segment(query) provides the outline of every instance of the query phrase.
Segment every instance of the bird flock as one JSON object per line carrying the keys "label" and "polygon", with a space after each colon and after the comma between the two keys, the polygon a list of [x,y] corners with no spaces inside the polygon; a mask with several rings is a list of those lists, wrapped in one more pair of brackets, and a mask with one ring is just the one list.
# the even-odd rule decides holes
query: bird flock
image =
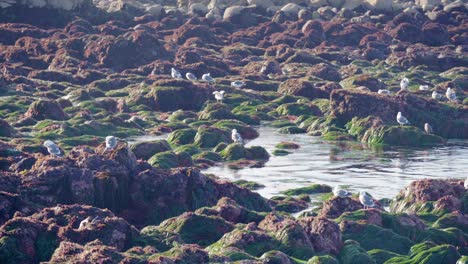
{"label": "bird flock", "polygon": [[[374,200],[372,196],[368,193],[364,191],[361,191],[359,194],[359,200],[362,205],[363,205],[364,209],[371,207],[371,208],[375,206]],[[333,194],[335,197],[344,198],[349,197],[353,194],[352,193],[346,190],[342,189],[337,186],[335,186],[333,190]]]}

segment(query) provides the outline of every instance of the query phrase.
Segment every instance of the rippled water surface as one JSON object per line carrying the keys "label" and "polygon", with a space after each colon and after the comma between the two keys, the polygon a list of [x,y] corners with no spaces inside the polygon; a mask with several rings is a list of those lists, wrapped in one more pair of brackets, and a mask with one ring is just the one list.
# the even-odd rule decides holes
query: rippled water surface
{"label": "rippled water surface", "polygon": [[[247,143],[247,146],[259,145],[264,147],[271,153],[278,142],[287,141],[298,143],[302,148],[290,151],[293,153],[286,156],[272,156],[263,168],[247,168],[239,170],[230,169],[227,165],[222,163],[203,171],[207,173],[212,173],[222,178],[233,180],[243,179],[260,183],[267,187],[257,191],[263,196],[270,197],[288,189],[307,186],[314,183],[321,183],[333,186],[338,185],[347,186],[349,190],[354,191],[365,189],[376,198],[392,198],[404,187],[414,180],[426,178],[465,178],[468,173],[468,141],[451,141],[445,146],[421,149],[396,148],[384,149],[369,148],[358,143],[331,143],[323,140],[318,137],[312,137],[305,134],[293,135],[286,135],[277,133],[275,128],[263,126],[257,128],[260,135],[259,137]],[[130,143],[168,138],[166,134],[159,136],[142,136],[128,139]]]}

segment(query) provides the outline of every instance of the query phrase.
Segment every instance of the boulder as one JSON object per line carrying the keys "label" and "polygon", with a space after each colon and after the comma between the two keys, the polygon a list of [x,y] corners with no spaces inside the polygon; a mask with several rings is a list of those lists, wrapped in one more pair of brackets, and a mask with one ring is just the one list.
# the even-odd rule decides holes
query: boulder
{"label": "boulder", "polygon": [[66,114],[62,109],[60,105],[56,101],[46,100],[38,100],[33,103],[25,114],[25,118],[33,118],[37,120],[51,119],[54,120],[65,120],[68,118]]}

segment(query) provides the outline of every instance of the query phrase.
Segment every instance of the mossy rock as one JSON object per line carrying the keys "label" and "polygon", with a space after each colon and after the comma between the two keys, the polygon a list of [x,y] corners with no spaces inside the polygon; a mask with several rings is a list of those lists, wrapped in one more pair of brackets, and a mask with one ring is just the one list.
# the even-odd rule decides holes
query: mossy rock
{"label": "mossy rock", "polygon": [[227,143],[223,142],[220,143],[213,148],[213,151],[218,153],[224,150],[228,145]]}
{"label": "mossy rock", "polygon": [[325,255],[321,256],[315,256],[308,260],[306,264],[339,264],[338,260],[333,257],[329,255]]}
{"label": "mossy rock", "polygon": [[217,146],[219,143],[223,142],[227,143],[230,141],[229,138],[229,132],[227,132],[219,128],[202,126],[200,127],[199,127],[197,132],[194,138],[194,144],[202,148],[208,148]]}
{"label": "mossy rock", "polygon": [[182,167],[186,167],[193,166],[193,161],[191,156],[190,153],[189,153],[185,151],[181,151],[176,153],[178,161],[178,166]]}
{"label": "mossy rock", "polygon": [[247,149],[249,153],[248,159],[259,160],[268,160],[270,156],[266,149],[260,146],[253,146]]}
{"label": "mossy rock", "polygon": [[374,128],[368,130],[362,139],[362,141],[372,145],[388,145],[409,146],[418,147],[439,145],[444,143],[444,139],[436,135],[426,133],[416,127],[410,126],[380,126],[382,127]]}
{"label": "mossy rock", "polygon": [[138,159],[142,159],[146,160],[157,153],[163,152],[171,150],[171,148],[169,144],[166,140],[154,140],[156,141],[142,142],[136,143],[131,146],[132,151]]}
{"label": "mossy rock", "polygon": [[181,145],[190,144],[194,142],[194,139],[197,132],[193,129],[189,128],[185,129],[183,129],[177,130],[171,133],[168,138],[168,142],[175,145]]}
{"label": "mossy rock", "polygon": [[250,190],[257,190],[265,187],[265,185],[256,182],[244,180],[236,180],[238,181],[234,181],[233,183],[239,186],[246,188]]}
{"label": "mossy rock", "polygon": [[3,236],[0,240],[0,262],[3,263],[27,263],[28,261],[28,256],[25,254],[18,248],[16,239],[9,236]]}
{"label": "mossy rock", "polygon": [[319,115],[320,111],[317,106],[301,103],[286,103],[288,104],[283,104],[279,106],[276,110],[280,115],[291,115],[295,116],[306,115]]}
{"label": "mossy rock", "polygon": [[179,234],[165,230],[163,230],[156,226],[146,226],[140,231],[140,235],[135,244],[143,247],[146,246],[153,246],[161,252],[167,251],[172,248],[174,243],[182,244],[183,242]]}
{"label": "mossy rock", "polygon": [[186,119],[191,118],[198,118],[197,114],[195,112],[189,111],[178,110],[174,112],[173,112],[169,118],[167,119],[171,122],[180,122]]}
{"label": "mossy rock", "polygon": [[388,260],[394,257],[398,257],[401,255],[392,252],[380,249],[374,249],[369,251],[368,250],[368,254],[375,260],[376,264],[382,264],[386,262]]}
{"label": "mossy rock", "polygon": [[178,147],[175,149],[173,150],[177,153],[182,152],[186,152],[190,154],[190,155],[194,155],[199,153],[201,152],[200,148],[192,144],[186,144],[188,145],[183,145]]}
{"label": "mossy rock", "polygon": [[194,159],[203,159],[210,160],[214,162],[218,162],[223,160],[222,159],[221,155],[215,152],[209,151],[204,151],[200,153],[193,156]]}
{"label": "mossy rock", "polygon": [[272,250],[263,254],[260,258],[261,261],[262,259],[262,263],[276,264],[291,263],[294,261],[287,255],[281,251],[276,250]]}
{"label": "mossy rock", "polygon": [[280,128],[289,126],[293,126],[294,124],[294,123],[288,120],[277,120],[272,122],[268,125],[276,128]]}
{"label": "mossy rock", "polygon": [[465,222],[460,220],[461,216],[460,214],[454,213],[448,213],[446,214],[445,214],[436,221],[432,226],[433,228],[440,229],[452,227],[455,227],[463,231],[463,232],[468,234],[468,226]]}
{"label": "mossy rock", "polygon": [[295,196],[303,194],[309,194],[324,193],[328,193],[332,191],[332,189],[330,186],[322,184],[314,184],[309,186],[287,190],[280,193],[290,196]]}
{"label": "mossy rock", "polygon": [[275,147],[279,149],[299,149],[300,147],[300,145],[292,142],[283,142],[285,141],[278,143]]}
{"label": "mossy rock", "polygon": [[228,105],[221,103],[215,103],[211,104],[208,104],[199,115],[199,119],[204,120],[216,120],[231,119],[235,119],[235,117],[231,111]]}
{"label": "mossy rock", "polygon": [[357,228],[350,228],[350,230],[346,229],[343,233],[343,239],[346,240],[350,239],[359,242],[360,246],[366,250],[379,249],[386,250],[395,253],[404,255],[408,253],[409,250],[414,243],[406,237],[396,234],[392,230],[383,228],[375,225],[369,224],[357,224],[353,224]]}
{"label": "mossy rock", "polygon": [[277,156],[285,156],[290,154],[292,153],[286,150],[280,149],[275,149],[272,153],[272,155]]}
{"label": "mossy rock", "polygon": [[338,256],[338,258],[341,264],[376,264],[376,263],[370,255],[360,246],[358,242],[351,240],[346,240],[345,243]]}
{"label": "mossy rock", "polygon": [[172,232],[179,234],[183,241],[190,244],[197,244],[205,247],[217,241],[225,234],[233,230],[233,225],[220,217],[214,216],[200,215],[193,213],[185,213],[180,216],[163,221],[159,226],[159,229]]}
{"label": "mossy rock", "polygon": [[286,126],[284,127],[280,127],[282,128],[278,129],[278,132],[282,134],[297,134],[306,133],[306,130],[298,127],[296,126]]}
{"label": "mossy rock", "polygon": [[246,148],[241,144],[232,143],[234,144],[230,144],[223,150],[220,153],[224,160],[233,161],[235,160],[246,159],[248,155],[248,152]]}
{"label": "mossy rock", "polygon": [[455,263],[458,264],[468,264],[468,256],[463,256]]}
{"label": "mossy rock", "polygon": [[354,137],[344,132],[338,131],[326,131],[321,137],[322,139],[330,141],[350,141],[354,140]]}
{"label": "mossy rock", "polygon": [[148,161],[149,164],[155,167],[157,167],[163,169],[168,169],[177,167],[179,164],[179,162],[177,154],[171,151],[168,151],[164,152],[158,153],[152,156]]}
{"label": "mossy rock", "polygon": [[440,245],[438,246],[430,242],[422,242],[424,243],[417,244],[412,247],[408,256],[394,257],[385,262],[387,264],[429,264],[452,263],[456,263],[459,258],[461,257],[454,246],[448,245]]}

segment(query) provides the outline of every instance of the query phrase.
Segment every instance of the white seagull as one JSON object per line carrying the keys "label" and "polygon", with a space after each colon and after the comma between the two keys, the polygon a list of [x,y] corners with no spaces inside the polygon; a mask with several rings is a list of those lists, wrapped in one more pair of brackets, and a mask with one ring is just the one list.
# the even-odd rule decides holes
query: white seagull
{"label": "white seagull", "polygon": [[397,117],[396,119],[399,124],[401,125],[405,125],[410,124],[410,123],[406,117],[401,114],[403,113],[399,112],[398,111]]}
{"label": "white seagull", "polygon": [[91,216],[88,216],[87,218],[81,221],[79,226],[78,230],[83,230],[87,225],[91,223],[91,218],[92,220]]}
{"label": "white seagull", "polygon": [[370,207],[374,207],[375,204],[374,203],[373,199],[367,192],[361,191],[359,197],[359,199],[361,203],[364,207],[364,209],[366,209]]}
{"label": "white seagull", "polygon": [[438,93],[436,92],[438,91],[433,91],[432,96],[432,98],[436,100],[440,100],[442,97],[442,95]]}
{"label": "white seagull", "polygon": [[452,101],[455,102],[457,101],[457,97],[455,91],[454,91],[449,87],[448,89],[447,87],[446,96],[451,103]]}
{"label": "white seagull", "polygon": [[333,190],[333,193],[335,197],[345,198],[346,197],[351,195],[351,193],[349,191],[341,189],[337,186],[335,186]]}
{"label": "white seagull", "polygon": [[114,149],[117,145],[118,142],[117,141],[116,137],[112,136],[108,136],[105,138],[105,142],[106,146],[105,150],[110,150]]}
{"label": "white seagull", "polygon": [[386,89],[385,89],[379,89],[378,92],[378,94],[383,94],[388,95],[392,93],[388,90]]}
{"label": "white seagull", "polygon": [[58,156],[58,157],[62,156],[62,154],[60,148],[53,142],[49,140],[46,140],[43,144],[47,149],[50,155],[51,154],[53,156]]}
{"label": "white seagull", "polygon": [[234,143],[244,144],[243,141],[243,140],[241,136],[237,131],[237,129],[233,129],[232,132],[231,139],[232,139]]}
{"label": "white seagull", "polygon": [[427,85],[420,85],[419,87],[419,91],[420,90],[424,91],[429,90],[429,86]]}
{"label": "white seagull", "polygon": [[409,79],[405,77],[405,78],[402,79],[400,83],[400,86],[401,90],[407,90],[407,89],[409,85]]}
{"label": "white seagull", "polygon": [[215,79],[212,77],[211,77],[210,73],[206,73],[208,74],[203,74],[202,76],[202,80],[209,83],[210,84],[211,84],[215,83]]}
{"label": "white seagull", "polygon": [[433,130],[432,126],[428,123],[425,123],[424,125],[424,129],[427,134],[433,134]]}
{"label": "white seagull", "polygon": [[182,79],[182,75],[177,69],[173,68],[171,68],[171,77],[177,79]]}
{"label": "white seagull", "polygon": [[214,91],[213,93],[216,100],[218,102],[222,103],[224,96],[225,91]]}
{"label": "white seagull", "polygon": [[197,80],[197,78],[193,73],[189,72],[187,74],[186,72],[186,77],[188,80],[195,81]]}
{"label": "white seagull", "polygon": [[468,189],[468,176],[465,180],[464,185],[465,189]]}
{"label": "white seagull", "polygon": [[236,88],[241,88],[245,86],[245,82],[238,80],[231,82],[231,86],[232,86]]}

